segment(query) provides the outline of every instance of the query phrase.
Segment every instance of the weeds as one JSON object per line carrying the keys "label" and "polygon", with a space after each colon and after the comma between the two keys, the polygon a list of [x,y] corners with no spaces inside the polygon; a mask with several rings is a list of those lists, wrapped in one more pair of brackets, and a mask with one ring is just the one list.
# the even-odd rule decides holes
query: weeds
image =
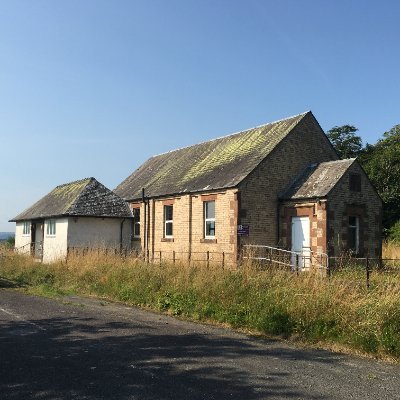
{"label": "weeds", "polygon": [[247,265],[238,270],[224,270],[216,266],[208,268],[203,266],[175,265],[169,263],[147,264],[137,259],[122,259],[117,256],[89,254],[85,256],[71,257],[67,263],[39,264],[27,257],[16,255],[3,258],[0,263],[0,276],[29,287],[30,291],[47,295],[71,293],[96,296],[150,308],[193,319],[215,321],[268,334],[299,338],[310,343],[336,344],[379,356],[389,356],[400,359],[400,273],[382,274],[372,273],[370,289],[366,288],[361,269],[345,269],[333,275],[330,280],[317,274],[309,273],[297,275],[287,271],[270,269],[263,271]]}

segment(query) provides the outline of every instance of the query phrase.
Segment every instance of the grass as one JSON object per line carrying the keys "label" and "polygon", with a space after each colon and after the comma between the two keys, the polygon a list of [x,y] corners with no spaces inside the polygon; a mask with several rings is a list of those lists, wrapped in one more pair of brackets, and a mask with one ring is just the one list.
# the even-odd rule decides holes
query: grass
{"label": "grass", "polygon": [[379,357],[400,360],[400,273],[382,274],[371,274],[370,289],[366,288],[363,269],[345,269],[333,276],[330,280],[317,274],[310,273],[297,275],[286,271],[273,269],[261,271],[248,264],[237,270],[225,270],[218,266],[207,268],[203,266],[173,265],[169,263],[158,265],[147,264],[137,259],[122,259],[118,257],[93,254],[69,259],[68,263],[39,264],[26,257],[13,254],[0,259],[0,277],[10,280],[32,292],[49,296],[67,294],[93,295],[201,321],[211,321],[228,324],[235,328],[242,328],[261,333],[300,340],[304,342],[367,353]]}
{"label": "grass", "polygon": [[383,244],[382,249],[382,257],[385,258],[392,259],[396,259],[394,258],[400,259],[400,243],[398,242],[392,241],[388,241]]}

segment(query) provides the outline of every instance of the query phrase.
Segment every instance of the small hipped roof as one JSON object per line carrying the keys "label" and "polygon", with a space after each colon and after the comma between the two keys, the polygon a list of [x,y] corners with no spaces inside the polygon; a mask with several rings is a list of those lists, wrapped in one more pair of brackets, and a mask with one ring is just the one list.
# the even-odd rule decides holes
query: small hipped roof
{"label": "small hipped roof", "polygon": [[322,198],[327,196],[350,167],[356,160],[355,157],[350,159],[340,160],[325,162],[309,165],[297,178],[293,183],[280,197],[283,200],[295,200],[317,198]]}
{"label": "small hipped roof", "polygon": [[310,111],[304,113],[216,139],[151,157],[119,185],[114,190],[117,194],[126,200],[136,200],[141,198],[141,189],[145,188],[145,196],[154,197],[174,194],[207,191],[232,187],[236,186],[253,171],[292,130],[308,115],[312,116],[314,122],[318,124]]}
{"label": "small hipped roof", "polygon": [[91,177],[58,186],[45,196],[30,207],[15,217],[9,222],[64,216],[82,216],[105,217],[130,218],[132,214],[126,202],[95,179]]}

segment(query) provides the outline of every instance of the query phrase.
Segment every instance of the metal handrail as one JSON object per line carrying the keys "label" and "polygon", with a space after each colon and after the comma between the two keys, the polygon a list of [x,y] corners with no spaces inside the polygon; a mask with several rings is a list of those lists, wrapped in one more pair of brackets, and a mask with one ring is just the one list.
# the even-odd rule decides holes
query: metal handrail
{"label": "metal handrail", "polygon": [[[43,241],[39,241],[37,242],[31,242],[27,243],[24,245],[17,247],[16,247],[12,250],[17,253],[21,252],[21,250],[22,250],[29,246],[29,253],[35,257],[36,253],[36,249],[38,249],[40,253],[39,254],[40,258],[41,257],[43,249]],[[27,254],[28,252],[28,251],[24,253]]]}
{"label": "metal handrail", "polygon": [[16,247],[14,247],[14,251],[17,251],[22,249],[28,246],[30,247],[32,246],[32,242],[30,242],[22,246]]}
{"label": "metal handrail", "polygon": [[[268,261],[272,263],[288,266],[298,270],[299,266],[302,270],[307,270],[306,261],[309,260],[311,268],[314,264],[315,265],[322,269],[329,271],[329,258],[327,254],[322,252],[321,253],[317,253],[311,250],[311,247],[304,247],[303,250],[307,248],[307,255],[302,251],[292,251],[275,247],[263,245],[251,245],[247,244],[242,246],[245,248],[264,249],[270,253],[264,257],[260,256],[249,256],[243,255],[242,258],[263,261]],[[290,255],[288,262],[277,260],[273,253],[274,251],[279,253],[283,255]],[[301,257],[303,265],[299,265],[299,257]],[[323,264],[322,259],[324,259],[326,265]],[[295,263],[291,260],[295,258]]]}

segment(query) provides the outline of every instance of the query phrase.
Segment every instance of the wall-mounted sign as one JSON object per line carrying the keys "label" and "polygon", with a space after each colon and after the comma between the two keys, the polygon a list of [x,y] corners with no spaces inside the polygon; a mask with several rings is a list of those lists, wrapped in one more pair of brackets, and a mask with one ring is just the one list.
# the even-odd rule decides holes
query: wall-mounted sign
{"label": "wall-mounted sign", "polygon": [[239,236],[249,236],[249,225],[238,225],[237,230],[238,237]]}

